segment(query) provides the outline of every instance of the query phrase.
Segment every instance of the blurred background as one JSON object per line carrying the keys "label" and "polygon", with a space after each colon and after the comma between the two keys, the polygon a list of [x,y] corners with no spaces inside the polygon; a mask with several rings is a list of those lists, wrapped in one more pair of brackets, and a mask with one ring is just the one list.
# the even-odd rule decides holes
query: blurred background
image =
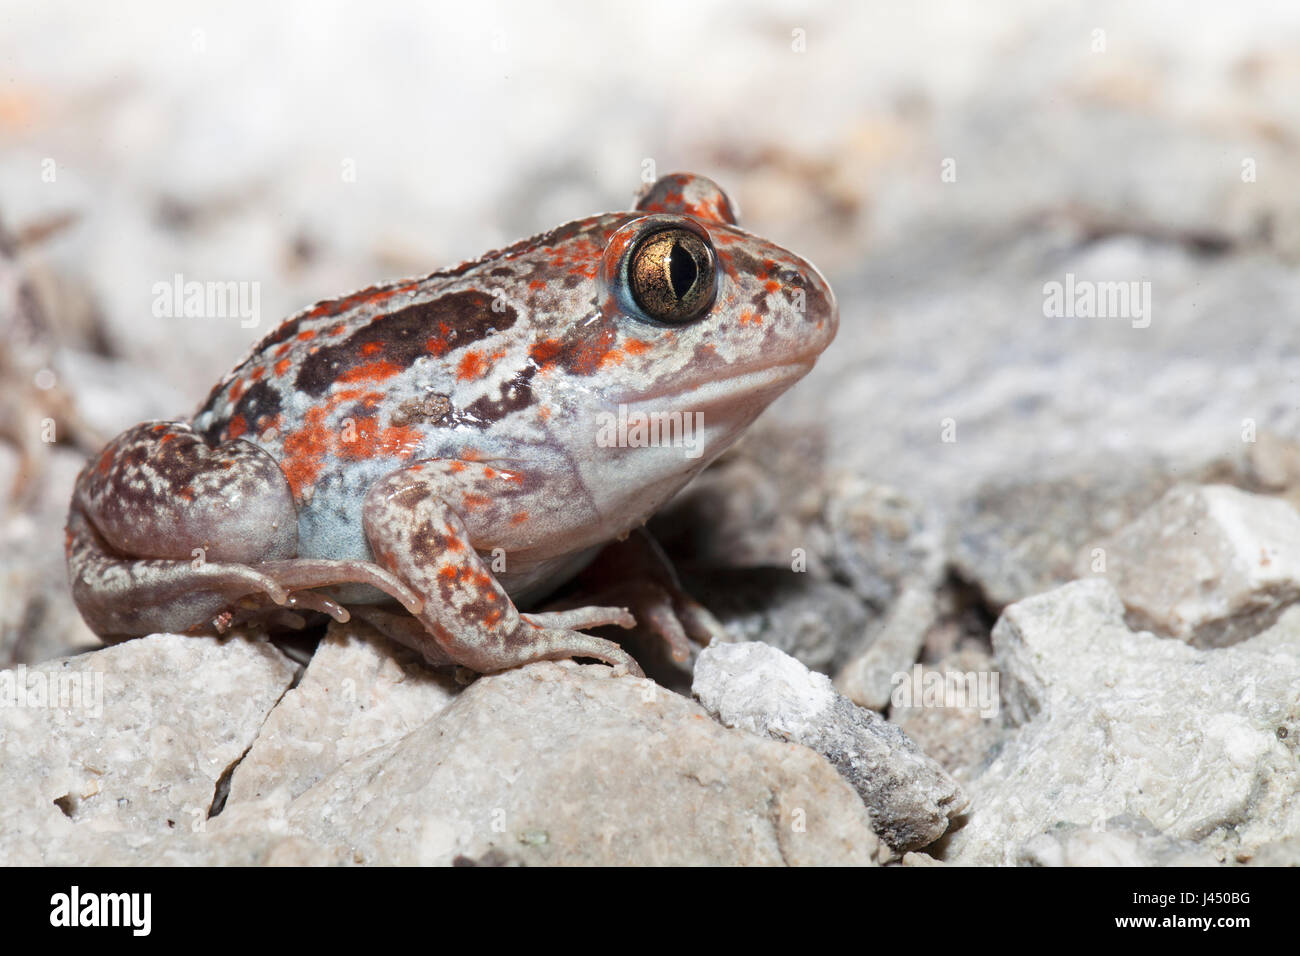
{"label": "blurred background", "polygon": [[[774,408],[745,447],[768,471],[901,489],[936,543],[927,559],[976,589],[990,608],[1071,572],[1076,551],[1182,477],[1207,475],[1284,492],[1296,482],[1300,355],[1300,6],[1291,3],[1099,2],[624,3],[0,2],[0,484],[9,507],[0,525],[0,662],[34,661],[93,644],[63,584],[62,523],[75,472],[95,446],[138,420],[188,415],[249,344],[299,307],[385,278],[424,274],[574,218],[626,206],[645,174],[689,170],[715,178],[739,207],[742,225],[815,261],[838,292],[841,334],[813,373]],[[257,282],[261,321],[155,317],[154,286],[179,274],[188,280]],[[1150,322],[1044,315],[1045,286],[1065,279],[1151,283]],[[780,508],[758,503],[748,521],[774,527]],[[783,537],[764,561],[789,552]]]}

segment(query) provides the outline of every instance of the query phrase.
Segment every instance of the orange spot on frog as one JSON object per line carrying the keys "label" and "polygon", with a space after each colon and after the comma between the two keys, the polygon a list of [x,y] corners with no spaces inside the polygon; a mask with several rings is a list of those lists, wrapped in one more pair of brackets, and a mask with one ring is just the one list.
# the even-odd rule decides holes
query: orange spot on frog
{"label": "orange spot on frog", "polygon": [[462,381],[467,381],[482,377],[487,372],[487,365],[482,353],[478,351],[469,351],[462,358],[457,368],[457,378]]}

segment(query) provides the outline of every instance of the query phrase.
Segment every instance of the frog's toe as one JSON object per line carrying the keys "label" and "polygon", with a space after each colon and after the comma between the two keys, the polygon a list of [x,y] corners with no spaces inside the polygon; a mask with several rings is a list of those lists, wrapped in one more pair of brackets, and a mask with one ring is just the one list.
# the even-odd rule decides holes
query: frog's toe
{"label": "frog's toe", "polygon": [[692,642],[704,647],[716,639],[726,640],[727,631],[707,609],[684,591],[653,581],[645,581],[632,584],[629,600],[638,617],[649,629],[666,642],[675,661],[682,662],[689,658]]}
{"label": "frog's toe", "polygon": [[351,619],[348,610],[334,600],[313,591],[295,591],[289,594],[286,602],[287,606],[297,609],[313,611],[325,614],[340,623],[346,623]]}
{"label": "frog's toe", "polygon": [[615,626],[630,630],[637,625],[637,619],[624,607],[608,607],[588,606],[567,609],[520,614],[523,619],[539,627],[580,631],[607,626]]}
{"label": "frog's toe", "polygon": [[636,605],[641,619],[649,629],[666,642],[674,661],[683,662],[690,657],[690,638],[694,636],[688,632],[683,619],[679,614],[673,596],[663,588],[648,581],[642,589],[643,595]]}
{"label": "frog's toe", "polygon": [[[606,603],[623,605],[629,618],[666,643],[673,659],[679,662],[689,659],[692,642],[705,647],[715,639],[727,640],[727,630],[706,608],[675,585],[652,579],[640,579],[620,583],[595,595],[582,595]],[[560,605],[545,613],[556,615],[570,614],[599,608],[580,608],[564,611]],[[598,624],[566,625],[584,629]],[[538,615],[524,615],[534,618]]]}
{"label": "frog's toe", "polygon": [[676,617],[691,640],[702,646],[706,646],[716,640],[724,642],[731,639],[726,628],[706,607],[684,591],[678,589],[671,597],[674,612]]}
{"label": "frog's toe", "polygon": [[[333,602],[327,602],[321,596],[305,597],[311,589],[359,584],[370,586],[396,600],[412,615],[419,615],[423,608],[423,602],[418,594],[397,576],[377,564],[369,561],[302,558],[260,562],[256,567],[257,571],[276,581],[284,590],[292,592],[308,607],[307,601],[326,602],[313,609],[322,610],[341,622],[347,622],[347,612]],[[344,616],[339,617],[336,611],[341,611]]]}
{"label": "frog's toe", "polygon": [[[524,638],[527,648],[526,655],[520,659],[502,659],[498,666],[486,667],[475,665],[474,669],[482,671],[498,670],[542,660],[560,660],[574,658],[588,658],[600,661],[613,667],[616,674],[644,677],[644,672],[635,659],[617,643],[569,629],[541,627],[526,620],[521,623],[528,632]],[[562,615],[569,612],[554,612]],[[520,615],[526,619],[529,615]],[[583,611],[594,609],[577,609]]]}
{"label": "frog's toe", "polygon": [[437,667],[459,664],[482,673],[488,673],[543,660],[556,660],[580,657],[599,660],[614,667],[615,673],[643,677],[643,671],[634,659],[616,643],[579,632],[559,622],[571,621],[585,627],[616,625],[630,628],[633,623],[631,615],[623,608],[581,608],[570,611],[520,615],[522,622],[515,634],[515,639],[500,647],[479,646],[461,647],[455,657],[440,646],[420,620],[404,614],[366,605],[352,608],[353,617],[369,625],[391,640],[420,653],[428,664]]}

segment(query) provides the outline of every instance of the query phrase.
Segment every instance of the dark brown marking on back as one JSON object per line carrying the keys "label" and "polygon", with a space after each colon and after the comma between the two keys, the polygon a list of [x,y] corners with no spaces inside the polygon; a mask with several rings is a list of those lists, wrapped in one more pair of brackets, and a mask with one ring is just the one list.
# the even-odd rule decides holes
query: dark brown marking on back
{"label": "dark brown marking on back", "polygon": [[[295,387],[317,398],[348,372],[368,366],[375,367],[382,363],[397,369],[406,369],[418,360],[433,354],[444,354],[514,326],[518,313],[505,303],[499,312],[492,309],[494,298],[480,291],[469,290],[448,294],[377,317],[337,344],[321,347],[301,364]],[[430,341],[435,341],[435,351],[431,352]]]}
{"label": "dark brown marking on back", "polygon": [[505,383],[500,399],[484,396],[479,398],[461,411],[459,421],[484,429],[513,412],[527,408],[533,401],[530,381],[537,370],[535,366],[530,365]]}

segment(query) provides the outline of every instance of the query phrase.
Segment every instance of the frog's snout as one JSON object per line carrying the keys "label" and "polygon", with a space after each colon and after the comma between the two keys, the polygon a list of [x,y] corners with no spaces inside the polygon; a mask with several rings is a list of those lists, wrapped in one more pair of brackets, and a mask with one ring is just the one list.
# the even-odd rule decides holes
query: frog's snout
{"label": "frog's snout", "polygon": [[787,327],[808,350],[809,361],[815,359],[833,340],[838,330],[839,320],[838,304],[830,284],[812,263],[794,254],[787,254],[789,263],[776,277],[783,288],[783,298],[789,311]]}
{"label": "frog's snout", "polygon": [[824,337],[822,344],[823,349],[833,340],[838,330],[839,322],[838,304],[830,284],[815,266],[805,261],[806,269],[805,275],[810,287],[808,295],[809,305],[806,312],[807,319]]}

